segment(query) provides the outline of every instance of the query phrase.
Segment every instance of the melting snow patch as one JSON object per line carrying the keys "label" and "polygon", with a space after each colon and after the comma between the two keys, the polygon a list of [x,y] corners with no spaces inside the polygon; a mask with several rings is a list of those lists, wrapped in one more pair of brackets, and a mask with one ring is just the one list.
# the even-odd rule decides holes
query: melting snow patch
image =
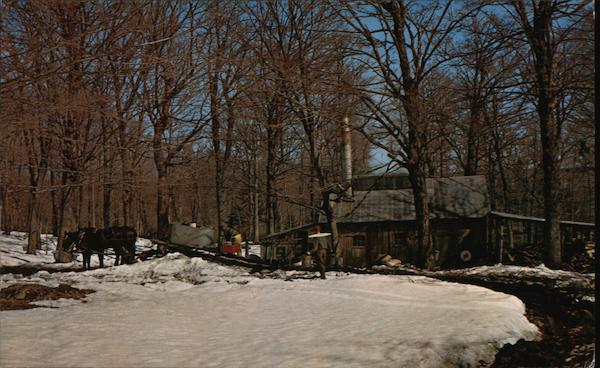
{"label": "melting snow patch", "polygon": [[[396,367],[401,366],[426,367],[485,366],[492,364],[496,352],[503,344],[536,339],[540,332],[524,317],[524,304],[515,297],[475,286],[445,282],[418,276],[358,275],[329,272],[327,280],[305,280],[299,272],[278,272],[278,279],[253,277],[246,269],[218,265],[198,258],[189,258],[179,254],[170,254],[165,257],[136,264],[75,273],[35,274],[29,277],[1,278],[0,285],[16,281],[64,282],[99,291],[87,297],[88,302],[64,305],[57,309],[38,309],[0,312],[0,366],[14,366],[149,367],[177,366],[182,367],[303,367]],[[294,282],[282,281],[292,278]]]}
{"label": "melting snow patch", "polygon": [[521,279],[531,281],[541,280],[554,282],[557,287],[566,288],[593,288],[594,284],[594,274],[585,274],[562,270],[555,270],[548,268],[542,264],[535,267],[527,267],[497,264],[493,266],[483,266],[466,269],[445,271],[439,271],[435,274],[444,275],[465,275],[504,278],[509,278],[512,280],[517,280]]}

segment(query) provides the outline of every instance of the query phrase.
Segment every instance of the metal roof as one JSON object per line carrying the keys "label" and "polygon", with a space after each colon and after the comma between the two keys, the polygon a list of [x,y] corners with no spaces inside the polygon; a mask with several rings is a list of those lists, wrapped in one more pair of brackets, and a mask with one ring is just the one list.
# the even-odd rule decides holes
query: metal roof
{"label": "metal roof", "polygon": [[[463,218],[478,218],[485,217],[490,210],[487,198],[487,188],[485,176],[459,176],[446,178],[427,178],[427,189],[431,219]],[[336,204],[335,209],[339,223],[355,223],[370,222],[415,220],[414,200],[411,189],[386,189],[388,190],[354,191],[354,202]],[[324,221],[323,216],[320,220]]]}
{"label": "metal roof", "polygon": [[275,238],[289,234],[291,232],[299,231],[308,229],[316,225],[315,223],[306,223],[308,224],[304,224],[275,233],[269,234],[261,238],[261,241],[263,241]]}
{"label": "metal roof", "polygon": [[[445,178],[427,178],[427,189],[431,219],[470,218],[482,218],[488,215],[511,219],[543,222],[544,220],[540,218],[516,215],[494,211],[490,212],[486,180],[484,176],[479,175],[475,176],[460,176]],[[414,203],[411,189],[362,190],[355,190],[353,194],[354,202],[333,202],[337,223],[358,223],[392,221],[406,221],[415,219]],[[264,239],[275,238],[292,232],[309,228],[315,224],[305,224],[274,234],[267,235]],[[561,221],[561,224],[583,226],[594,226],[594,224],[568,221]],[[319,218],[319,224],[327,223],[325,218],[322,214]]]}

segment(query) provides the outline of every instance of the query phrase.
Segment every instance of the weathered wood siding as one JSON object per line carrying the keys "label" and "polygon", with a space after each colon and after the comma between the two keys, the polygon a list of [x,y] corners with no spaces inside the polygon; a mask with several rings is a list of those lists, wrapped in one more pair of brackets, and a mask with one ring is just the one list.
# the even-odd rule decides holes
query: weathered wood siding
{"label": "weathered wood siding", "polygon": [[[431,227],[432,245],[438,257],[437,265],[445,268],[469,266],[479,264],[492,264],[509,260],[500,257],[502,250],[532,244],[541,246],[542,236],[542,223],[539,219],[516,216],[505,218],[501,216],[487,216],[482,218],[440,219],[431,219]],[[388,254],[404,263],[414,263],[416,256],[416,238],[414,230],[414,221],[380,221],[382,222],[338,223],[340,253],[343,266],[365,267],[374,264],[380,256]],[[304,250],[300,237],[300,231],[308,231],[311,224],[271,238],[264,248],[263,257],[268,260],[287,263],[298,260]],[[561,227],[561,239],[564,252],[567,256],[581,251],[582,244],[592,238],[593,225],[569,222],[562,222]],[[470,261],[461,260],[460,255],[462,251],[468,252],[472,258]],[[329,232],[327,225],[321,224],[321,231]]]}
{"label": "weathered wood siding", "polygon": [[[416,256],[416,239],[412,220],[403,222],[385,222],[362,224],[339,224],[340,242],[342,249],[343,264],[347,266],[363,267],[374,264],[380,256],[388,254],[394,258],[399,259],[404,263],[413,263]],[[460,263],[459,254],[462,249],[469,250],[473,255],[473,262],[484,260],[487,250],[487,244],[486,239],[487,235],[485,219],[453,220],[432,220],[432,241],[434,249],[438,255],[438,264],[442,266]]]}

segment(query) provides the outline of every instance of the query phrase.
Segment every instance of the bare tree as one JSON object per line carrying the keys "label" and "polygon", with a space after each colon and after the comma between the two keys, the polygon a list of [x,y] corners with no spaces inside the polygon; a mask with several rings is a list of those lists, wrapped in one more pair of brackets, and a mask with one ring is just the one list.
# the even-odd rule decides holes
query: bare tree
{"label": "bare tree", "polygon": [[196,6],[171,1],[156,3],[146,8],[145,16],[149,32],[144,44],[145,49],[142,56],[142,68],[147,68],[142,87],[145,112],[152,126],[152,148],[155,167],[157,172],[156,197],[157,235],[159,239],[168,239],[169,211],[168,175],[170,167],[175,164],[183,148],[197,137],[205,125],[204,104],[206,99],[203,95],[197,96],[193,91],[194,81],[198,81],[202,72],[197,55],[202,46],[197,38],[199,10]]}
{"label": "bare tree", "polygon": [[235,3],[224,4],[210,3],[206,8],[207,16],[207,30],[206,61],[208,65],[207,88],[210,104],[210,135],[212,145],[215,175],[214,191],[216,208],[217,236],[219,240],[224,225],[223,204],[225,197],[224,187],[227,176],[232,155],[235,127],[237,123],[241,90],[241,80],[247,67],[245,61],[248,50],[242,36],[245,29],[245,25],[241,22],[239,8]]}
{"label": "bare tree", "polygon": [[530,49],[532,57],[530,63],[533,68],[535,105],[539,120],[541,145],[542,145],[543,183],[544,209],[544,243],[546,247],[546,259],[549,264],[556,266],[562,262],[562,256],[559,221],[560,179],[559,152],[562,133],[562,121],[556,117],[557,102],[560,98],[560,90],[557,84],[557,54],[559,45],[567,39],[581,20],[586,16],[590,16],[592,8],[582,3],[561,0],[545,1],[532,1],[528,7],[523,0],[512,0],[506,10],[512,9],[512,14],[526,37],[526,42]]}
{"label": "bare tree", "polygon": [[357,62],[368,67],[372,75],[370,84],[361,87],[363,99],[370,113],[369,119],[375,123],[377,132],[369,131],[372,143],[387,151],[392,159],[407,170],[412,187],[415,210],[418,245],[416,264],[420,266],[433,267],[431,256],[429,208],[426,182],[428,155],[428,122],[423,88],[426,80],[448,60],[447,45],[465,18],[477,9],[459,8],[453,1],[417,3],[408,3],[403,0],[385,1],[345,2],[339,12],[357,37],[358,46],[354,51]]}
{"label": "bare tree", "polygon": [[349,39],[333,32],[340,23],[332,8],[315,1],[307,2],[291,1],[286,4],[273,1],[263,3],[248,7],[257,21],[255,26],[263,51],[264,61],[269,67],[276,86],[274,90],[282,95],[273,95],[277,106],[282,98],[299,122],[296,132],[298,141],[302,143],[304,153],[308,160],[310,169],[306,174],[316,185],[316,193],[309,203],[295,200],[289,196],[284,196],[285,200],[306,206],[325,216],[332,233],[332,250],[339,259],[337,223],[333,200],[340,197],[341,192],[337,191],[340,175],[339,164],[333,172],[328,167],[336,164],[324,157],[328,147],[338,147],[324,137],[334,129],[338,138],[341,130],[341,121],[334,121],[340,116],[331,112],[346,108],[339,100],[338,66],[344,58],[343,45]]}
{"label": "bare tree", "polygon": [[244,232],[254,237],[317,220],[329,223],[337,249],[337,220],[350,204],[339,205],[348,191],[348,175],[342,175],[342,128],[356,125],[353,166],[365,174],[375,171],[368,154],[373,145],[390,156],[392,164],[409,174],[415,206],[419,266],[432,267],[427,176],[487,174],[493,209],[548,217],[546,243],[551,261],[557,261],[557,215],[574,220],[592,220],[593,172],[593,65],[592,18],[588,4],[563,0],[514,0],[483,2],[386,0],[332,1],[246,1],[240,2],[150,1],[29,2],[10,0],[1,2],[0,103],[3,107],[0,152],[1,225],[4,230],[39,231],[50,230],[60,237],[66,229],[95,224],[101,216],[105,227],[121,221],[145,233],[151,230],[166,239],[170,220],[191,221],[221,226],[229,210],[241,212]]}

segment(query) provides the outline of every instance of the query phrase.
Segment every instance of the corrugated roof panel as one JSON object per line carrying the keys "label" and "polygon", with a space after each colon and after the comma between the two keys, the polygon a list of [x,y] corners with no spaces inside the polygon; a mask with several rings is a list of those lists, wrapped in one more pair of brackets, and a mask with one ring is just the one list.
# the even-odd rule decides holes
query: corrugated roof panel
{"label": "corrugated roof panel", "polygon": [[[476,218],[484,217],[489,211],[487,196],[487,186],[484,176],[469,176],[467,177],[435,178],[427,179],[429,203],[432,218],[455,218],[459,217]],[[415,213],[413,197],[411,189],[354,191],[354,202],[335,205],[338,218],[338,222],[350,222],[354,223],[363,222],[394,221],[415,220]]]}

